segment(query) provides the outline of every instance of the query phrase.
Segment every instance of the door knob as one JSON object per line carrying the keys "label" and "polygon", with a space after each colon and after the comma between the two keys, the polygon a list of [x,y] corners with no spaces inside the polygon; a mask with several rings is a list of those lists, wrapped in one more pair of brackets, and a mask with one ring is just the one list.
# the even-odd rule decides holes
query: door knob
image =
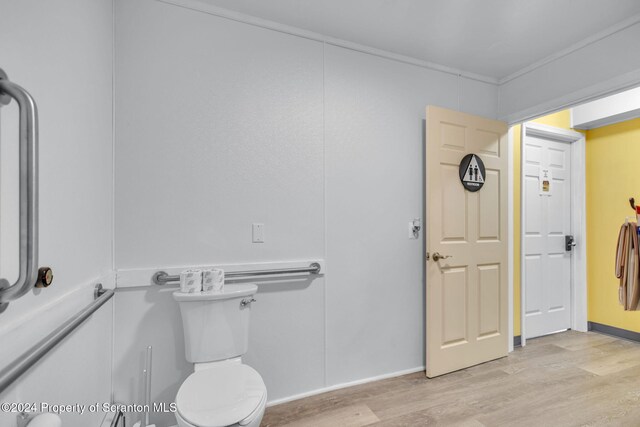
{"label": "door knob", "polygon": [[437,262],[438,261],[441,259],[445,259],[453,257],[450,255],[442,255],[437,252],[434,252],[432,256],[432,259]]}

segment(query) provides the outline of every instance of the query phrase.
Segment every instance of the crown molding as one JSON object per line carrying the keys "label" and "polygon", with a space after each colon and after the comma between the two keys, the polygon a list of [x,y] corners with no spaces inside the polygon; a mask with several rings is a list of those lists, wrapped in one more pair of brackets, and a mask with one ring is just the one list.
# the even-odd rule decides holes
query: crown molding
{"label": "crown molding", "polygon": [[196,0],[155,0],[158,2],[199,12],[266,29],[315,41],[387,59],[453,75],[493,85],[498,85],[498,79],[496,78],[474,73],[419,59],[359,44],[290,26],[218,7]]}
{"label": "crown molding", "polygon": [[[359,44],[267,20],[242,13],[233,11],[208,4],[199,0],[154,0],[160,3],[182,8],[286,34],[311,40],[387,59],[484,83],[494,85],[499,88],[503,85],[544,66],[550,64],[586,47],[640,23],[640,13],[633,15],[614,25],[553,54],[531,64],[505,77],[497,78],[470,72],[463,70]],[[556,105],[559,100],[563,106],[573,105],[577,99],[581,102],[588,101],[615,92],[608,87],[603,90],[599,87],[596,91],[597,95],[581,96],[575,93],[547,105]],[[542,106],[538,106],[502,118],[510,123],[535,116]],[[626,81],[621,86],[629,87],[631,82]],[[597,86],[610,86],[608,82]],[[633,78],[633,83],[637,85],[637,78]],[[628,80],[628,76],[624,76],[623,80]]]}
{"label": "crown molding", "polygon": [[529,65],[505,77],[498,79],[499,86],[531,72],[548,64],[556,61],[586,47],[635,25],[640,22],[640,14],[636,14],[610,27],[584,39],[570,46],[544,58]]}

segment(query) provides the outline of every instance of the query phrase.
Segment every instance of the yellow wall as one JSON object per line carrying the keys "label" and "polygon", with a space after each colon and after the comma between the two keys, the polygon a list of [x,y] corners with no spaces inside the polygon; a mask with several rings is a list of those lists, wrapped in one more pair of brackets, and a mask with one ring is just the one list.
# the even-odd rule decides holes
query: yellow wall
{"label": "yellow wall", "polygon": [[[514,272],[514,290],[513,294],[514,298],[514,336],[519,336],[521,333],[521,325],[520,321],[521,317],[520,304],[520,195],[520,180],[521,176],[520,161],[521,154],[520,150],[521,146],[521,126],[516,124],[513,128],[514,177]],[[564,110],[532,121],[534,122],[565,129],[570,129],[570,110]],[[640,193],[638,196],[640,202]]]}
{"label": "yellow wall", "polygon": [[619,304],[617,295],[618,281],[614,275],[614,258],[618,231],[626,216],[634,215],[628,204],[628,197],[636,197],[636,203],[640,204],[640,118],[588,131],[587,130],[586,151],[587,261],[588,295],[588,320],[595,322],[629,330],[640,332],[640,312],[624,311]]}

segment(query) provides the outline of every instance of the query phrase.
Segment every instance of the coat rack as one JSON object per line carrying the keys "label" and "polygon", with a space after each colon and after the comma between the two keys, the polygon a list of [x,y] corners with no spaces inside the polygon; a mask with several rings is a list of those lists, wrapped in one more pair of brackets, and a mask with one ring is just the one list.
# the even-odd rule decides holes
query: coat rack
{"label": "coat rack", "polygon": [[634,197],[630,197],[632,198],[629,198],[629,203],[631,207],[634,211],[635,213],[636,211],[636,206]]}

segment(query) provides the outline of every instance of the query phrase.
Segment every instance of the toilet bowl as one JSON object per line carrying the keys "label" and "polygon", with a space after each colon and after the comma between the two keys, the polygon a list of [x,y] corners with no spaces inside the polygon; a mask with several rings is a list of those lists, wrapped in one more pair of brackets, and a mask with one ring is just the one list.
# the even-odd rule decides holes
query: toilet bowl
{"label": "toilet bowl", "polygon": [[260,375],[252,368],[246,365],[238,363],[221,363],[220,365],[196,371],[185,380],[179,390],[176,397],[176,404],[177,408],[176,417],[179,427],[198,427],[259,426],[265,409],[267,397],[266,388]]}
{"label": "toilet bowl", "polygon": [[241,356],[247,351],[248,345],[249,318],[250,310],[258,286],[252,284],[225,285],[224,292],[215,294],[195,293],[187,294],[179,292],[173,294],[175,300],[179,303],[185,336],[185,356],[188,361],[194,363],[194,372],[182,383],[176,396],[176,419],[179,427],[233,427],[238,426],[259,427],[264,414],[267,398],[266,387],[259,373],[249,366],[241,363]]}

